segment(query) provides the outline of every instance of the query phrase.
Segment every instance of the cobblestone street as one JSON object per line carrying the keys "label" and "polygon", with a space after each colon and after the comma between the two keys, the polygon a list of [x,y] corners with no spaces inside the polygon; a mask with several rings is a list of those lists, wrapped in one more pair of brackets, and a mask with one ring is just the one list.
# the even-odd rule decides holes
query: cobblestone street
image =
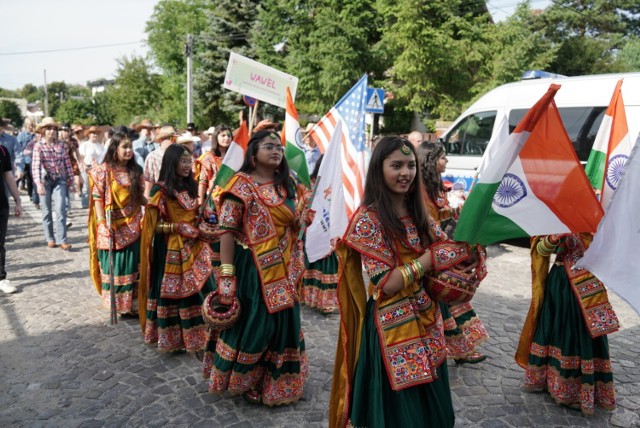
{"label": "cobblestone street", "polygon": [[[86,210],[74,208],[70,233],[71,252],[47,248],[37,212],[23,194],[23,204],[27,212],[21,219],[11,218],[7,240],[7,276],[20,291],[10,295],[0,294],[0,426],[51,427],[165,426],[178,427],[325,427],[328,423],[328,404],[339,315],[325,316],[307,308],[302,309],[303,325],[310,363],[310,374],[302,401],[290,406],[271,408],[249,404],[239,397],[215,396],[207,392],[207,383],[200,375],[198,362],[191,354],[165,355],[144,344],[137,320],[120,318],[117,325],[109,326],[109,312],[103,308],[88,276],[88,249],[86,241]],[[450,361],[450,375],[457,427],[640,427],[640,317],[624,302],[611,292],[610,298],[622,324],[621,331],[609,336],[619,409],[609,414],[598,410],[592,418],[555,404],[548,394],[534,394],[521,391],[523,371],[512,358],[529,304],[530,292],[529,249],[502,244],[489,247],[489,275],[474,299],[474,305],[491,337],[481,348],[490,358],[480,364],[457,366]]]}

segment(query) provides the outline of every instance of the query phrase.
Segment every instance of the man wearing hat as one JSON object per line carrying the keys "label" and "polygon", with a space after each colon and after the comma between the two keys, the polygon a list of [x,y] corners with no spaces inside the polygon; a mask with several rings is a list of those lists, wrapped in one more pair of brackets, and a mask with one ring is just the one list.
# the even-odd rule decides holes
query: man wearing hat
{"label": "man wearing hat", "polygon": [[84,132],[88,139],[81,143],[79,147],[79,151],[82,161],[80,170],[82,181],[84,184],[82,191],[82,204],[83,208],[88,208],[88,194],[90,190],[88,187],[88,173],[93,166],[97,164],[103,153],[104,149],[103,145],[98,140],[98,135],[99,129],[95,126],[91,126]]}
{"label": "man wearing hat", "polygon": [[143,119],[140,124],[135,127],[135,131],[139,134],[139,138],[132,143],[135,159],[138,164],[143,168],[146,159],[149,154],[157,148],[153,141],[154,137],[153,130],[154,126],[149,119]]}
{"label": "man wearing hat", "polygon": [[201,143],[201,154],[205,154],[204,153],[212,150],[213,142],[213,136],[215,132],[215,127],[212,126],[202,133],[204,134],[203,135],[207,137],[207,139]]}
{"label": "man wearing hat", "polygon": [[[76,192],[73,183],[73,171],[67,149],[64,143],[57,139],[59,126],[52,117],[45,117],[35,130],[41,133],[43,138],[35,144],[32,156],[33,178],[38,194],[42,197],[42,215],[45,238],[49,248],[59,247],[64,250],[68,250],[72,247],[67,241],[66,209],[65,205],[68,186],[71,192]],[[56,230],[54,235],[52,208],[52,202],[55,203],[56,219]]]}
{"label": "man wearing hat", "polygon": [[169,125],[166,125],[161,127],[153,141],[160,144],[160,146],[149,154],[145,160],[143,176],[145,181],[145,185],[144,196],[149,199],[152,186],[158,181],[163,156],[167,148],[176,141],[177,134],[175,128]]}
{"label": "man wearing hat", "polygon": [[194,146],[192,151],[197,159],[201,155],[202,151],[202,146],[200,137],[198,135],[198,130],[196,126],[193,122],[188,122],[186,129],[187,133],[191,135],[193,140]]}
{"label": "man wearing hat", "polygon": [[309,173],[313,172],[316,164],[321,154],[319,149],[315,141],[309,136],[309,131],[317,124],[313,123],[308,123],[303,133],[303,142],[305,145],[305,157],[308,168]]}

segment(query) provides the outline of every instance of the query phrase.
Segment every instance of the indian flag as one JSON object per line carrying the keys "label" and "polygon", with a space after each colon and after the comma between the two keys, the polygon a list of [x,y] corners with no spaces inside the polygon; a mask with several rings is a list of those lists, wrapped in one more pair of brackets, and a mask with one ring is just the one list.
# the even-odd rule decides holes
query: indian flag
{"label": "indian flag", "polygon": [[463,207],[454,236],[454,240],[485,244],[512,238],[571,232],[594,232],[604,212],[593,191],[564,128],[554,100],[560,85],[552,84],[545,95],[532,107],[508,138],[494,141],[485,155],[491,161],[483,162],[478,175],[478,180]]}
{"label": "indian flag", "polygon": [[613,193],[617,187],[625,165],[632,148],[621,90],[623,81],[621,78],[617,83],[611,100],[596,136],[585,170],[593,188],[601,192],[600,198],[602,206],[606,210],[610,202]]}
{"label": "indian flag", "polygon": [[290,169],[295,172],[300,182],[304,184],[306,187],[310,187],[310,178],[304,150],[304,144],[302,140],[299,122],[298,113],[295,107],[290,89],[287,85],[286,90],[286,108],[285,127],[282,137],[285,148],[285,156]]}
{"label": "indian flag", "polygon": [[248,129],[245,121],[244,120],[235,135],[232,142],[229,147],[215,179],[214,184],[218,186],[224,187],[235,173],[240,169],[244,161],[246,151],[249,140]]}

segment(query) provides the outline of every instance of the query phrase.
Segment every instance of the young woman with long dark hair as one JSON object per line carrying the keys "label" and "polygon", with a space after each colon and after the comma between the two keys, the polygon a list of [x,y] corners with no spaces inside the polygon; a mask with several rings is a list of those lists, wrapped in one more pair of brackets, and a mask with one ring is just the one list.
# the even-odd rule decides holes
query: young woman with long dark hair
{"label": "young woman with long dark hair", "polygon": [[[394,426],[430,427],[453,427],[454,415],[448,378],[443,322],[438,304],[427,294],[422,281],[445,264],[455,264],[456,258],[446,260],[431,247],[442,239],[442,232],[429,216],[422,198],[422,182],[415,149],[409,141],[399,137],[383,137],[373,151],[366,179],[363,202],[351,219],[346,231],[336,250],[340,262],[338,296],[340,304],[341,322],[330,403],[330,427],[357,426],[377,427]],[[368,290],[363,283],[362,264],[370,279]],[[457,252],[443,251],[443,255]]]}
{"label": "young woman with long dark hair", "polygon": [[213,254],[210,246],[198,239],[199,233],[196,222],[198,204],[197,197],[197,184],[193,177],[192,169],[193,159],[191,151],[181,145],[173,144],[167,148],[163,157],[158,182],[152,187],[150,199],[147,205],[143,224],[140,290],[140,317],[145,343],[158,343],[158,350],[162,352],[176,352],[185,350],[194,353],[203,350],[208,336],[207,327],[202,316],[201,307],[206,295],[215,288],[211,261]]}
{"label": "young woman with long dark hair", "polygon": [[[143,216],[141,207],[144,203],[142,171],[135,161],[131,141],[125,133],[115,133],[105,156],[104,162],[93,167],[89,173],[90,204],[89,209],[89,230],[90,272],[97,291],[101,295],[104,307],[111,308],[109,245],[110,236],[113,242],[113,270],[116,306],[117,312],[123,314],[138,314],[137,300],[140,253],[141,220]],[[108,212],[111,217],[110,228],[106,219]]]}
{"label": "young woman with long dark hair", "polygon": [[291,261],[300,219],[296,211],[294,182],[291,178],[279,135],[271,131],[261,131],[254,134],[248,144],[243,165],[226,186],[221,195],[219,216],[220,238],[220,265],[218,279],[218,288],[222,305],[238,300],[240,308],[239,320],[227,329],[212,334],[207,345],[202,367],[204,377],[210,379],[209,390],[215,393],[228,391],[232,394],[241,394],[249,401],[270,406],[291,403],[301,398],[307,373],[307,359],[300,321],[300,308],[296,294],[296,285],[304,267]]}
{"label": "young woman with long dark hair", "polygon": [[[487,358],[485,354],[477,351],[477,347],[489,337],[481,320],[477,315],[470,302],[451,306],[441,302],[441,308],[445,322],[445,332],[448,356],[458,364],[466,363],[473,364],[479,363]],[[447,160],[443,145],[436,142],[422,142],[418,150],[425,193],[425,201],[432,217],[438,220],[443,231],[453,233],[460,209],[454,209],[449,204],[446,190],[441,177],[446,168]]]}

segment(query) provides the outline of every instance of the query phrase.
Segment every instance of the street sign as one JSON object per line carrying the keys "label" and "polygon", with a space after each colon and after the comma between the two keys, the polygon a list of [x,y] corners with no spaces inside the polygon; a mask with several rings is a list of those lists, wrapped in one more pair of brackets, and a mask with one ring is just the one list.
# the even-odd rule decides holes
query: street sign
{"label": "street sign", "polygon": [[244,96],[243,97],[243,101],[248,107],[252,107],[255,106],[257,100],[256,99],[246,95]]}
{"label": "street sign", "polygon": [[223,86],[226,89],[234,91],[257,99],[264,102],[284,108],[286,108],[285,95],[286,86],[289,86],[293,99],[295,96],[298,82],[298,78],[238,54],[231,52]]}
{"label": "street sign", "polygon": [[365,112],[372,113],[384,113],[384,89],[380,88],[374,88],[368,87],[367,90]]}

